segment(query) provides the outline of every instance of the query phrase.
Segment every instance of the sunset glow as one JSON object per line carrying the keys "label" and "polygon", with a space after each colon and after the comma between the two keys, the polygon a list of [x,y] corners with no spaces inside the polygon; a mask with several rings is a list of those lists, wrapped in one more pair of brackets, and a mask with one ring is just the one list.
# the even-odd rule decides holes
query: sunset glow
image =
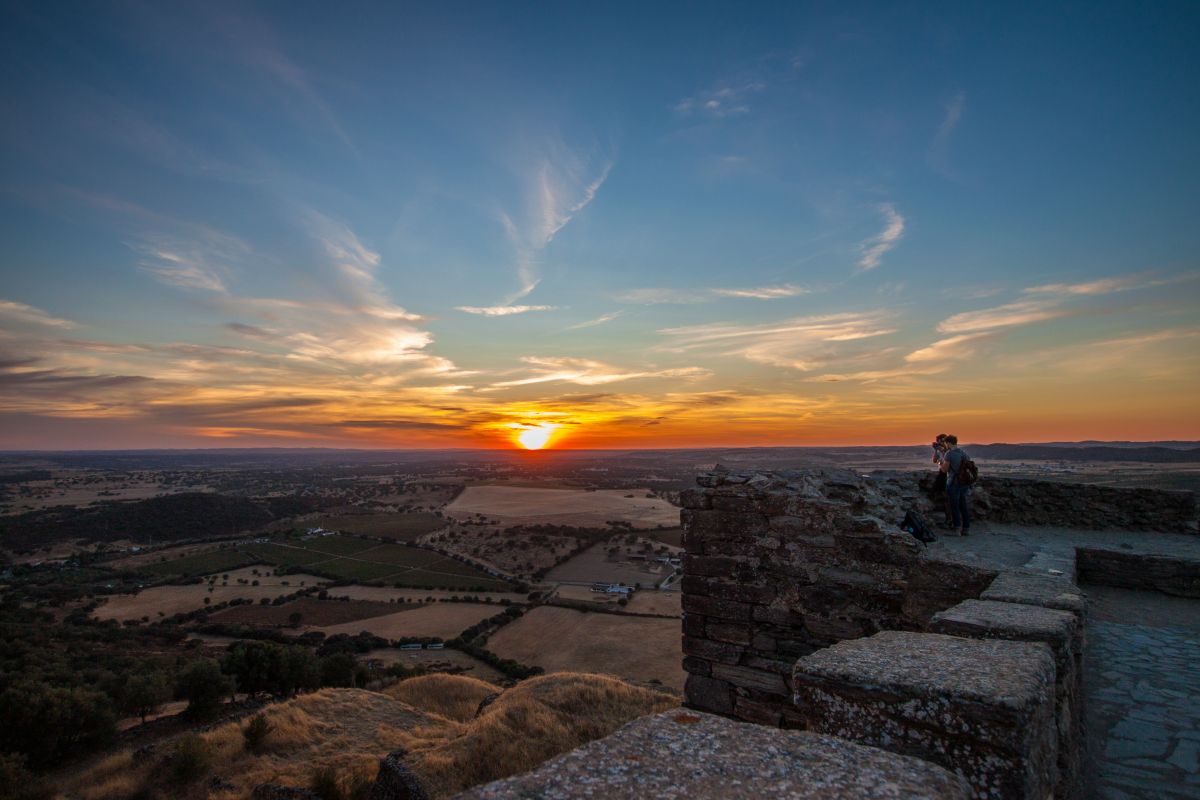
{"label": "sunset glow", "polygon": [[734,3],[699,15],[638,7],[636,27],[614,7],[582,27],[570,12],[549,9],[534,27],[501,6],[462,16],[433,5],[346,15],[333,3],[292,15],[284,5],[244,3],[235,15],[203,2],[161,8],[87,3],[67,14],[30,2],[5,25],[5,50],[14,65],[0,81],[8,125],[0,128],[5,179],[0,198],[0,448],[307,447],[558,449],[921,443],[946,430],[973,441],[1200,438],[1200,181],[1195,154],[1200,135],[1200,49],[1180,33],[1200,26],[1200,6],[1110,8],[1080,24],[1075,14],[1035,5],[982,22],[970,4],[929,9],[852,4],[829,15],[795,3],[749,15]]}
{"label": "sunset glow", "polygon": [[539,450],[544,448],[549,442],[554,428],[541,426],[537,427],[526,428],[518,434],[518,440],[522,447],[529,450]]}

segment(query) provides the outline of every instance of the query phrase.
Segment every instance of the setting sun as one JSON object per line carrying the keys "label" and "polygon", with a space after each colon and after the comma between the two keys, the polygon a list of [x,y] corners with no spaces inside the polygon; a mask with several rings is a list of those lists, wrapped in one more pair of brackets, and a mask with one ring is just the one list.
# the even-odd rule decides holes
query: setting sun
{"label": "setting sun", "polygon": [[544,448],[547,444],[550,438],[554,428],[550,426],[527,427],[519,433],[517,437],[518,441],[525,449],[532,450],[538,450]]}

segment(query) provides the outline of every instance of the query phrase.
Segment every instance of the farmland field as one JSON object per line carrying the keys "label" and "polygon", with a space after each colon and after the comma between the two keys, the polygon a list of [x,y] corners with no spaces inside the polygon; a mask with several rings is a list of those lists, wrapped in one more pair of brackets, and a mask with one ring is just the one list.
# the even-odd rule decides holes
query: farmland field
{"label": "farmland field", "polygon": [[340,633],[354,635],[364,630],[381,637],[391,639],[428,636],[452,639],[475,624],[504,610],[494,605],[461,603],[437,603],[418,607],[407,605],[408,610],[354,622],[326,626],[318,628],[328,636]]}
{"label": "farmland field", "polygon": [[513,659],[525,664],[541,666],[547,671],[605,672],[640,682],[655,680],[676,691],[682,691],[684,676],[681,664],[680,643],[681,628],[678,620],[625,616],[603,613],[586,613],[564,608],[542,606],[533,609],[517,620],[502,628],[489,638],[487,648],[501,657]]}
{"label": "farmland field", "polygon": [[399,663],[410,668],[422,666],[432,670],[444,670],[448,667],[461,669],[465,675],[496,684],[504,680],[505,675],[489,665],[465,653],[453,649],[404,651],[397,648],[381,648],[359,656],[360,661],[376,661],[385,667],[392,664]]}
{"label": "farmland field", "polygon": [[646,490],[583,490],[530,488],[485,485],[468,487],[444,510],[448,516],[463,520],[478,513],[511,524],[527,524],[548,523],[586,527],[604,527],[609,520],[631,523],[635,528],[675,527],[679,525],[680,509],[660,498],[647,495]]}
{"label": "farmland field", "polygon": [[601,542],[551,570],[545,578],[549,581],[580,582],[593,582],[602,581],[653,586],[662,581],[672,570],[657,562],[640,561],[610,560],[607,552],[609,545]]}
{"label": "farmland field", "polygon": [[356,600],[372,600],[382,602],[389,602],[394,598],[398,601],[413,601],[422,602],[431,597],[435,600],[454,597],[477,597],[481,600],[489,597],[495,604],[505,598],[513,603],[523,603],[527,601],[527,594],[491,591],[485,592],[474,592],[470,591],[382,587],[355,585],[337,587],[329,591],[331,596],[341,597],[346,596]]}
{"label": "farmland field", "polygon": [[[345,601],[323,600],[310,597],[304,597],[278,606],[270,605],[244,605],[232,607],[213,614],[208,618],[212,622],[230,624],[241,624],[262,627],[282,627],[290,625],[292,614],[300,614],[300,626],[307,628],[317,628],[345,623],[356,624],[356,621],[396,613],[398,608],[397,604],[366,601]],[[405,608],[416,609],[417,605],[409,605]]]}
{"label": "farmland field", "polygon": [[428,512],[416,512],[412,513],[392,513],[327,515],[307,520],[305,524],[352,534],[362,534],[399,541],[413,541],[423,535],[443,527],[447,524],[447,520]]}
{"label": "farmland field", "polygon": [[[228,571],[229,580],[225,581],[218,575],[210,594],[208,582],[179,586],[160,586],[148,588],[134,595],[112,595],[95,612],[96,618],[117,620],[138,619],[147,616],[157,620],[159,610],[168,616],[178,613],[184,613],[203,608],[205,598],[211,598],[212,604],[237,599],[246,599],[257,601],[263,598],[273,599],[282,595],[292,594],[302,588],[325,583],[326,579],[304,574],[276,576],[261,573],[255,576],[253,568]],[[259,586],[251,585],[256,580]]]}
{"label": "farmland field", "polygon": [[179,575],[189,577],[239,568],[262,561],[249,553],[229,548],[200,552],[174,559],[155,563],[144,563],[138,567],[139,571],[161,576]]}
{"label": "farmland field", "polygon": [[462,591],[479,590],[507,591],[510,587],[507,582],[492,577],[474,567],[431,550],[373,540],[334,535],[304,540],[278,540],[198,553],[143,568],[161,575],[193,575],[223,570],[254,563],[268,564],[283,568],[311,569],[338,579],[361,581],[379,581],[419,588],[444,588]]}

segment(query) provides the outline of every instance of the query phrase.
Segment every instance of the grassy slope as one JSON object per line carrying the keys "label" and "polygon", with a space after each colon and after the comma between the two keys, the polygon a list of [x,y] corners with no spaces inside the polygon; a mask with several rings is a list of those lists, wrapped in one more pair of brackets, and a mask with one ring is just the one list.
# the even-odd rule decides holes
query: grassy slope
{"label": "grassy slope", "polygon": [[240,723],[229,723],[202,734],[212,756],[212,772],[189,788],[164,784],[166,771],[158,757],[135,766],[129,750],[110,756],[62,790],[82,800],[112,800],[131,796],[143,785],[153,786],[162,797],[204,798],[208,779],[217,774],[234,787],[207,795],[222,800],[247,797],[256,784],[273,782],[304,787],[317,767],[333,767],[345,781],[374,778],[380,757],[401,747],[408,752],[406,761],[435,798],[446,797],[472,785],[527,770],[553,756],[607,734],[633,718],[676,706],[677,698],[635,687],[609,677],[574,673],[561,673],[529,679],[506,691],[477,718],[473,714],[484,696],[500,690],[488,683],[463,676],[437,675],[411,679],[382,693],[351,689],[327,689],[268,707],[265,713],[274,727],[262,756],[245,752]]}

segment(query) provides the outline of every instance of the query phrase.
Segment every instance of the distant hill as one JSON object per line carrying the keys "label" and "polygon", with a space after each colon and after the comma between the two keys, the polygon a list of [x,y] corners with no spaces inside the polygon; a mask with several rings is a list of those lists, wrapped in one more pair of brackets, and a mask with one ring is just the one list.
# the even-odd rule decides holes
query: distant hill
{"label": "distant hill", "polygon": [[1097,461],[1115,461],[1153,463],[1200,463],[1200,446],[1190,443],[1167,443],[1148,445],[1141,443],[1073,443],[968,445],[967,449],[974,458],[1001,460]]}

